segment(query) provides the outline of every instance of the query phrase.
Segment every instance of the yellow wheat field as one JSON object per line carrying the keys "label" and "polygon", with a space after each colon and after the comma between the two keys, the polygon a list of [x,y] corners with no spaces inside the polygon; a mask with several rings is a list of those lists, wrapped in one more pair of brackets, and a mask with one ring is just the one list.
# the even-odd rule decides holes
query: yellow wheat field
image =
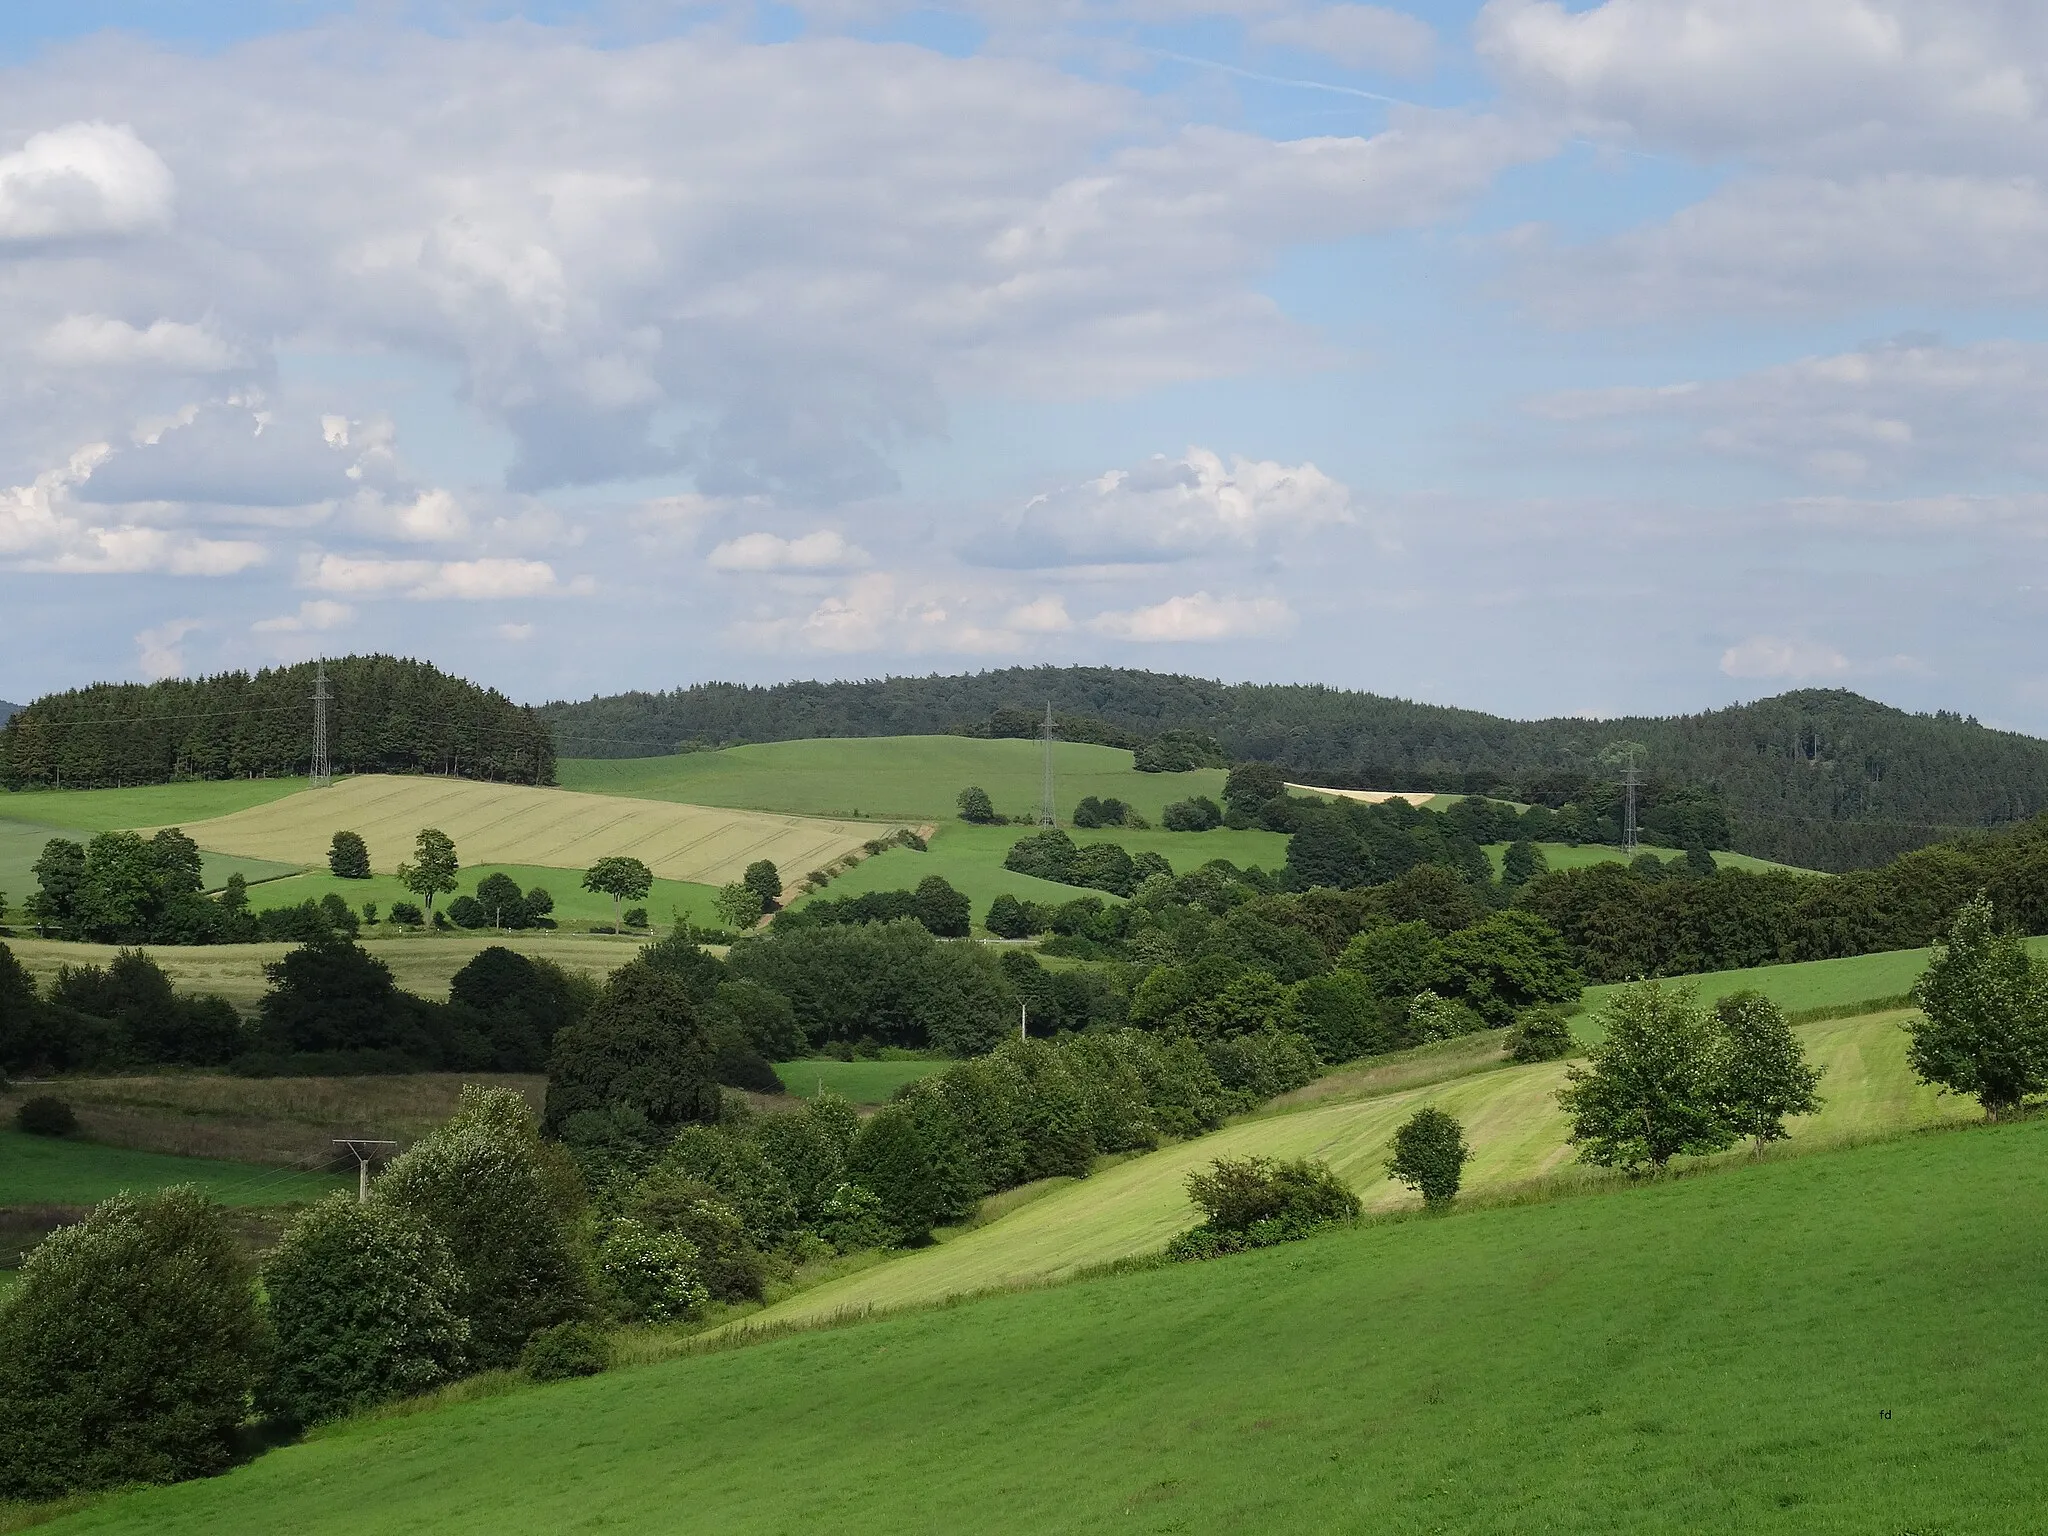
{"label": "yellow wheat field", "polygon": [[353,830],[367,841],[373,870],[386,874],[411,857],[415,835],[423,827],[437,827],[453,839],[463,864],[523,864],[579,870],[613,854],[638,858],[661,878],[716,885],[736,879],[751,861],[769,859],[792,881],[890,830],[873,824],[751,812],[441,777],[361,775],[217,818],[186,825],[184,829],[204,850],[307,865],[324,864],[334,831]]}

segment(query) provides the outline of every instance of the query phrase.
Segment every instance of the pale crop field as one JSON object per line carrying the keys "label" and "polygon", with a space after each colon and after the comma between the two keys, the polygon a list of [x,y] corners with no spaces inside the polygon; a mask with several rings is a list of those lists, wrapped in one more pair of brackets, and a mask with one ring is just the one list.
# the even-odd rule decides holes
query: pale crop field
{"label": "pale crop field", "polygon": [[[737,1326],[802,1322],[865,1309],[886,1310],[978,1291],[1054,1279],[1087,1267],[1155,1251],[1198,1218],[1185,1193],[1185,1176],[1221,1156],[1324,1159],[1375,1211],[1420,1204],[1416,1195],[1389,1180],[1383,1169],[1395,1129],[1418,1109],[1433,1104],[1461,1120],[1474,1153],[1464,1176],[1468,1194],[1495,1192],[1560,1171],[1573,1161],[1566,1118],[1555,1102],[1565,1063],[1504,1068],[1371,1097],[1258,1116],[1072,1181],[992,1222],[885,1264],[794,1296]],[[1818,1142],[1978,1118],[1975,1101],[1941,1096],[1916,1081],[1906,1061],[1905,1012],[1894,1012],[1798,1027],[1810,1059],[1824,1066],[1822,1113],[1791,1122],[1794,1141]]]}
{"label": "pale crop field", "polygon": [[333,833],[346,828],[364,836],[375,872],[390,873],[411,857],[417,831],[434,826],[453,839],[464,864],[517,864],[581,870],[611,855],[638,857],[660,878],[716,886],[738,878],[748,864],[764,858],[796,876],[850,853],[888,829],[862,824],[442,777],[363,775],[216,818],[186,824],[184,830],[205,850],[310,866],[324,864]]}

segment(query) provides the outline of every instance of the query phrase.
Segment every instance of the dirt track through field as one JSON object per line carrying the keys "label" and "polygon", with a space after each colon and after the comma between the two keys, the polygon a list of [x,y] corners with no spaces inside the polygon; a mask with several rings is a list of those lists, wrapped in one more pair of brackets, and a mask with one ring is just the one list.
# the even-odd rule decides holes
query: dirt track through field
{"label": "dirt track through field", "polygon": [[521,864],[578,870],[612,854],[639,858],[659,877],[716,886],[737,878],[749,863],[765,857],[784,871],[805,871],[822,866],[892,829],[874,824],[752,812],[451,778],[363,775],[184,828],[206,850],[313,866],[324,863],[333,832],[347,828],[365,837],[374,870],[388,874],[411,855],[415,835],[422,827],[438,827],[453,839],[464,864]]}

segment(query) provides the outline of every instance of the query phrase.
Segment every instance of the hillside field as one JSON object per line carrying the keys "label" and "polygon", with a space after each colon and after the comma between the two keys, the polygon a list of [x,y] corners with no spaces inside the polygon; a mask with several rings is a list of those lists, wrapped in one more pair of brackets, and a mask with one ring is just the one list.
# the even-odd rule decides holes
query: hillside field
{"label": "hillside field", "polygon": [[[1534,845],[1543,853],[1549,871],[1584,868],[1599,864],[1625,862],[1621,849],[1611,845],[1589,844],[1538,843]],[[1730,851],[1714,851],[1713,856],[1718,867],[1739,869],[1755,873],[1778,870],[1802,874],[1817,874],[1821,872],[1801,869]],[[1495,843],[1485,847],[1497,879],[1502,870],[1508,843]],[[1683,859],[1683,854],[1672,850],[1646,847],[1642,850],[1671,864]]]}
{"label": "hillside field", "polygon": [[[94,833],[90,830],[0,819],[0,894],[6,897],[10,913],[19,915],[21,903],[39,887],[33,869],[51,839],[87,842]],[[220,890],[231,874],[240,873],[251,884],[297,873],[298,866],[231,855],[207,853],[202,854],[202,879],[207,890]]]}
{"label": "hillside field", "polygon": [[[788,1299],[747,1324],[825,1319],[841,1312],[902,1307],[981,1290],[1042,1280],[1154,1251],[1196,1219],[1183,1188],[1186,1175],[1219,1156],[1315,1157],[1327,1162],[1374,1211],[1413,1206],[1418,1198],[1386,1177],[1384,1164],[1394,1129],[1423,1105],[1437,1105],[1461,1119],[1473,1149],[1464,1186],[1472,1194],[1496,1193],[1561,1170],[1572,1160],[1566,1118],[1555,1102],[1565,1063],[1507,1067],[1347,1101],[1318,1101],[1242,1119],[1217,1132],[1120,1163],[1071,1183],[995,1222]],[[1978,1118],[1975,1101],[1942,1096],[1916,1081],[1906,1061],[1906,1037],[1897,1012],[1798,1027],[1810,1059],[1826,1067],[1821,1114],[1791,1122],[1792,1141],[1812,1144]]]}
{"label": "hillside field", "polygon": [[91,1205],[123,1190],[145,1191],[181,1183],[199,1184],[212,1199],[229,1206],[274,1206],[316,1200],[355,1181],[323,1172],[308,1172],[208,1158],[177,1156],[103,1145],[83,1140],[26,1135],[11,1129],[0,1129],[0,1207],[27,1205]]}
{"label": "hillside field", "polygon": [[821,1092],[835,1093],[858,1105],[885,1104],[901,1086],[945,1069],[950,1063],[944,1060],[857,1060],[805,1059],[774,1064],[786,1092],[800,1098],[813,1098]]}
{"label": "hillside field", "polygon": [[[437,899],[436,909],[444,913],[456,895],[474,895],[481,880],[495,873],[505,873],[525,891],[538,887],[548,890],[556,903],[551,917],[561,927],[614,923],[613,899],[582,889],[582,871],[534,865],[482,864],[462,868],[457,891]],[[339,879],[322,868],[281,878],[249,889],[250,906],[256,910],[293,905],[334,892],[358,912],[366,900],[376,902],[381,917],[388,917],[394,901],[418,901],[390,874],[373,875],[369,880]],[[645,906],[654,927],[668,929],[678,912],[685,921],[708,927],[722,926],[715,912],[717,889],[711,885],[657,878],[648,897],[625,906]],[[502,936],[508,942],[524,939],[524,932]]]}
{"label": "hillside field", "polygon": [[[942,735],[798,740],[668,756],[621,759],[561,759],[556,769],[563,786],[596,793],[832,817],[878,817],[909,821],[947,820],[957,816],[957,795],[970,784],[987,790],[998,812],[1035,824],[1041,797],[1043,744],[1028,740],[982,740]],[[1129,751],[1086,744],[1055,742],[1055,812],[1064,825],[1080,798],[1119,797],[1156,825],[1166,803],[1203,793],[1219,801],[1226,773],[1220,769],[1171,774],[1139,773]]]}
{"label": "hillside field", "polygon": [[111,789],[0,791],[0,821],[15,821],[65,829],[71,834],[184,824],[227,815],[269,803],[306,790],[310,786],[304,777],[194,781]]}
{"label": "hillside field", "polygon": [[306,865],[324,865],[333,832],[346,827],[365,837],[374,871],[389,873],[411,856],[415,834],[423,827],[437,827],[451,836],[465,862],[525,864],[580,870],[609,855],[632,854],[663,878],[716,885],[737,878],[748,863],[765,857],[786,868],[806,870],[857,849],[877,832],[863,825],[579,794],[562,790],[424,776],[362,775],[229,815],[186,825],[185,831],[205,849]]}
{"label": "hillside field", "polygon": [[2048,1122],[1928,1136],[1553,1202],[1363,1227],[1249,1255],[991,1299],[341,1427],[216,1478],[113,1496],[47,1526],[53,1534],[283,1530],[306,1536],[515,1536],[529,1532],[1331,1531],[1501,1533],[1993,1533],[2031,1528],[2048,1493],[2038,1320],[2048,1303]]}

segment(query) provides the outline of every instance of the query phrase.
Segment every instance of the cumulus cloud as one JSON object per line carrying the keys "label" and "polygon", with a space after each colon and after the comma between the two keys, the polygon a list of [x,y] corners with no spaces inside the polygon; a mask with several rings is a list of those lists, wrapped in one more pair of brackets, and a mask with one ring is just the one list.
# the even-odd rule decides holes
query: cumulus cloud
{"label": "cumulus cloud", "polygon": [[259,398],[238,396],[193,406],[139,434],[138,441],[112,448],[79,490],[80,499],[113,504],[151,502],[200,503],[246,508],[288,508],[335,501],[353,495],[369,479],[383,479],[390,469],[388,443],[374,436],[360,444],[309,412],[272,410]]}
{"label": "cumulus cloud", "polygon": [[62,368],[147,368],[188,374],[212,374],[240,368],[247,362],[239,350],[204,324],[190,324],[159,318],[142,328],[104,315],[71,315],[51,327],[34,346],[37,360]]}
{"label": "cumulus cloud", "polygon": [[45,471],[28,484],[0,488],[0,563],[23,569],[85,574],[155,572],[179,576],[219,576],[237,573],[263,562],[267,551],[255,541],[212,539],[137,521],[106,518],[101,509],[81,506],[76,492],[112,454],[110,446],[101,442],[80,447],[63,465]]}
{"label": "cumulus cloud", "polygon": [[745,534],[717,545],[712,551],[707,561],[714,570],[730,572],[829,571],[868,564],[870,556],[834,530],[820,530],[794,538],[785,538],[764,531]]}
{"label": "cumulus cloud", "polygon": [[[1995,468],[2048,469],[2048,346],[2001,341],[1959,347],[1911,337],[1840,354],[1807,358],[1726,380],[1560,392],[1530,402],[1533,413],[1567,425],[1637,423],[1653,434],[1671,428],[1690,446],[1717,454],[1769,464],[1807,478],[1850,485],[1883,481],[1930,469],[1976,472]],[[1640,448],[1646,439],[1630,436],[1620,446]]]}
{"label": "cumulus cloud", "polygon": [[1845,673],[1851,665],[1846,657],[1832,646],[1807,639],[1760,635],[1745,639],[1723,651],[1719,669],[1731,678],[1789,681],[1830,677]]}
{"label": "cumulus cloud", "polygon": [[134,233],[167,222],[171,212],[175,182],[165,162],[127,126],[88,120],[32,134],[19,150],[0,157],[0,242],[20,242]]}
{"label": "cumulus cloud", "polygon": [[1289,12],[1260,19],[1249,28],[1251,39],[1262,44],[1295,48],[1325,55],[1350,68],[1380,70],[1403,75],[1419,75],[1428,72],[1434,57],[1437,36],[1426,22],[1402,12],[1370,4],[1334,4],[1311,10]]}
{"label": "cumulus cloud", "polygon": [[1309,462],[1292,466],[1237,457],[1228,463],[1211,450],[1192,447],[1179,459],[1156,455],[1132,468],[1112,470],[1091,480],[1034,497],[973,548],[975,557],[997,565],[1041,566],[1172,561],[1221,550],[1243,551],[1355,519],[1349,489]]}
{"label": "cumulus cloud", "polygon": [[1292,629],[1295,617],[1287,603],[1276,598],[1215,597],[1204,590],[1129,611],[1101,613],[1090,621],[1090,628],[1103,636],[1145,643],[1208,642],[1228,639],[1272,637]]}
{"label": "cumulus cloud", "polygon": [[399,595],[420,600],[443,599],[485,601],[541,595],[557,588],[556,573],[547,562],[493,556],[462,561],[403,560],[325,552],[308,558],[301,576],[305,584],[318,590],[369,597]]}
{"label": "cumulus cloud", "polygon": [[185,671],[185,664],[182,643],[187,636],[204,627],[203,621],[192,619],[176,619],[159,626],[141,631],[134,636],[140,669],[152,681],[180,675]]}
{"label": "cumulus cloud", "polygon": [[341,627],[354,619],[356,611],[351,605],[328,599],[316,599],[300,603],[296,613],[278,616],[256,622],[250,627],[256,633],[290,633],[323,632]]}

